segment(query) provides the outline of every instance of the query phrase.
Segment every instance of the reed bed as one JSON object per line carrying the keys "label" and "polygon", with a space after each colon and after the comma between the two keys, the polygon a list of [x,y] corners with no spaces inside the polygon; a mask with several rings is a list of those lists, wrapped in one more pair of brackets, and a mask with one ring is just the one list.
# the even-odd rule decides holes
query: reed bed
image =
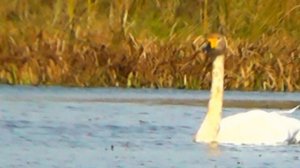
{"label": "reed bed", "polygon": [[1,0],[0,8],[0,82],[10,84],[79,86],[84,87],[112,86],[123,87],[146,87],[159,88],[166,87],[196,89],[208,89],[210,85],[210,72],[212,60],[199,51],[199,46],[204,38],[204,34],[212,32],[221,32],[227,36],[230,48],[226,56],[225,85],[226,89],[282,91],[300,91],[300,3],[296,0],[289,0],[275,3],[271,0],[259,1],[250,1],[228,0],[210,1],[206,0],[192,1],[171,0],[167,1],[159,0],[129,0],[125,1],[117,0],[85,0],[51,1],[29,0],[25,1],[17,0]]}

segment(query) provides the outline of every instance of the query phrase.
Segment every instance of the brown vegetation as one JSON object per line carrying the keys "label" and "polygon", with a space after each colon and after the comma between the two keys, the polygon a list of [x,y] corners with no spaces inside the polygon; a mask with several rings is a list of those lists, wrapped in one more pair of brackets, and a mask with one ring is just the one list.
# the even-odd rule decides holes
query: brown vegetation
{"label": "brown vegetation", "polygon": [[[54,85],[77,86],[109,86],[132,87],[168,87],[198,89],[208,89],[210,82],[210,64],[212,60],[198,51],[197,47],[203,38],[201,34],[212,31],[221,31],[227,35],[230,47],[226,60],[226,79],[225,84],[227,89],[254,90],[294,91],[300,90],[300,35],[299,26],[300,6],[297,6],[297,1],[289,0],[284,4],[274,6],[270,0],[260,4],[242,4],[237,1],[227,2],[226,0],[214,1],[208,5],[206,0],[193,2],[177,1],[147,1],[139,0],[117,1],[96,0],[42,1],[37,0],[19,1],[2,0],[0,4],[0,20],[2,24],[0,30],[0,82],[12,84]],[[245,9],[234,9],[239,5]]]}

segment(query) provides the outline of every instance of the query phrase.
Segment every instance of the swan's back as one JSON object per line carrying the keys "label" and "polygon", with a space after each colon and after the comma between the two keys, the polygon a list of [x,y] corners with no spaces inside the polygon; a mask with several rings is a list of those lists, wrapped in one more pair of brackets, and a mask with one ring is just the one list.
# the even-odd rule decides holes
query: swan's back
{"label": "swan's back", "polygon": [[285,116],[275,112],[270,113],[260,110],[253,110],[248,112],[236,114],[225,118],[221,121],[219,133],[216,141],[223,143],[242,144],[256,144],[275,145],[287,143],[294,143],[300,141],[300,133],[298,133],[300,129],[300,121],[296,119]]}

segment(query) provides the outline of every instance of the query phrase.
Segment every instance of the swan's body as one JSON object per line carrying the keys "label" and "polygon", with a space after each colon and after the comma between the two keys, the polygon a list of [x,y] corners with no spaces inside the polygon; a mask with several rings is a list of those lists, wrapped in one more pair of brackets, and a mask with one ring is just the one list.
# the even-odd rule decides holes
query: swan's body
{"label": "swan's body", "polygon": [[254,144],[261,145],[259,144],[272,145],[287,144],[296,143],[300,142],[300,121],[296,119],[285,116],[281,114],[277,113],[266,112],[262,110],[253,110],[245,113],[240,113],[227,117],[222,120],[220,124],[220,129],[216,141],[221,143],[244,144]]}
{"label": "swan's body", "polygon": [[300,120],[286,116],[286,114],[294,112],[299,106],[289,111],[275,112],[266,112],[262,110],[253,110],[248,112],[240,113],[222,119],[223,90],[224,70],[224,52],[227,45],[225,37],[217,34],[213,34],[208,39],[208,54],[214,57],[212,77],[211,95],[208,106],[208,111],[195,137],[195,141],[209,143],[213,142],[222,143],[240,144],[271,145],[285,144],[300,143]]}

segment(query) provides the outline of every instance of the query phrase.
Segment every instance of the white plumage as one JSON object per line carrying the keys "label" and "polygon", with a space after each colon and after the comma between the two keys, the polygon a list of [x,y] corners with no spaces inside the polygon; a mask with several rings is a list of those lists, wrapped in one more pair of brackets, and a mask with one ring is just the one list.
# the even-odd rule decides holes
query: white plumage
{"label": "white plumage", "polygon": [[[219,133],[216,140],[221,143],[242,144],[267,145],[294,144],[300,142],[300,121],[294,118],[289,117],[284,113],[280,112],[268,112],[261,110],[252,110],[247,112],[235,114],[236,115],[229,116],[221,120]],[[295,111],[299,106],[289,111],[290,113]]]}
{"label": "white plumage", "polygon": [[224,36],[217,34],[211,34],[208,38],[205,48],[208,55],[214,58],[212,74],[212,79],[211,94],[208,106],[208,111],[200,127],[195,136],[195,141],[207,143],[215,142],[220,143],[229,143],[239,145],[243,144],[264,145],[270,145],[291,144],[300,143],[300,120],[287,116],[287,115],[296,111],[300,106],[300,105],[288,111],[268,112],[261,110],[254,110],[247,112],[239,113],[222,119],[223,93],[224,67],[225,51],[227,46],[227,42]]}

